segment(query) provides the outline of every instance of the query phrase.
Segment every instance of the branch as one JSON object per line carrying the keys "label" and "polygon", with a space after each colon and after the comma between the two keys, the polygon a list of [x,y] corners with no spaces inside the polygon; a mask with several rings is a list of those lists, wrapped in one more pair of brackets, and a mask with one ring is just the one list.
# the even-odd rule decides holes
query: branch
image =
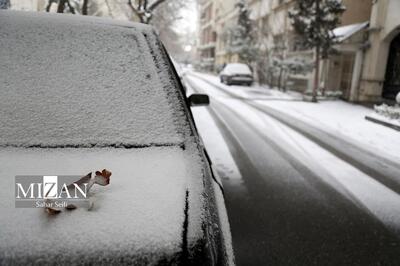
{"label": "branch", "polygon": [[130,8],[133,13],[138,17],[139,17],[140,21],[141,22],[143,23],[144,21],[142,16],[138,10],[138,9],[134,7],[131,0],[128,0],[127,4]]}
{"label": "branch", "polygon": [[68,6],[71,13],[74,14],[75,14],[75,10],[73,6],[71,4],[69,0],[66,1],[66,2]]}
{"label": "branch", "polygon": [[57,11],[57,13],[64,13],[65,6],[66,0],[60,0],[58,4]]}
{"label": "branch", "polygon": [[105,0],[106,6],[107,4],[108,13],[111,18],[115,18],[114,17],[112,13],[112,10],[109,4],[108,0]]}
{"label": "branch", "polygon": [[49,13],[52,3],[53,5],[54,0],[49,0],[47,5],[45,9],[47,13],[48,11]]}
{"label": "branch", "polygon": [[152,11],[158,6],[162,3],[166,1],[164,0],[158,0],[154,2],[149,6],[148,10],[151,12]]}

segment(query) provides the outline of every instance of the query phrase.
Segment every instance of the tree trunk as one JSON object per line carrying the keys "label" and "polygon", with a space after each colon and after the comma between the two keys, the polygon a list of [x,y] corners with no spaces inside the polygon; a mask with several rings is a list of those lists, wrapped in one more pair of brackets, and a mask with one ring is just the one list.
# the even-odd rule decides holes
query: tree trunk
{"label": "tree trunk", "polygon": [[286,71],[283,71],[283,75],[282,76],[283,80],[282,82],[283,86],[282,88],[283,92],[284,92],[288,91],[286,90],[287,80],[287,76]]}
{"label": "tree trunk", "polygon": [[312,102],[317,102],[317,92],[319,84],[319,64],[320,52],[320,48],[318,44],[316,47],[315,70],[314,81],[314,84],[312,94]]}
{"label": "tree trunk", "polygon": [[66,0],[59,0],[59,1],[57,9],[57,13],[63,13],[65,8]]}
{"label": "tree trunk", "polygon": [[49,12],[51,8],[51,6],[53,3],[53,1],[51,0],[49,0],[47,5],[45,9],[47,13],[48,12]]}
{"label": "tree trunk", "polygon": [[82,15],[88,15],[88,1],[90,0],[85,0],[83,1],[82,10]]}
{"label": "tree trunk", "polygon": [[[317,44],[315,48],[316,49],[315,68],[314,84],[312,94],[312,102],[317,102],[317,92],[319,84],[319,64],[320,44]],[[316,4],[315,17],[316,24],[318,28],[318,33],[320,30],[320,26],[319,19],[321,14],[320,9],[320,0],[316,0]]]}
{"label": "tree trunk", "polygon": [[66,1],[66,2],[69,8],[69,11],[73,14],[75,14],[75,10],[73,6],[71,4],[69,0]]}
{"label": "tree trunk", "polygon": [[278,86],[279,90],[283,89],[281,88],[282,84],[281,86],[282,80],[283,69],[281,66],[278,79]]}

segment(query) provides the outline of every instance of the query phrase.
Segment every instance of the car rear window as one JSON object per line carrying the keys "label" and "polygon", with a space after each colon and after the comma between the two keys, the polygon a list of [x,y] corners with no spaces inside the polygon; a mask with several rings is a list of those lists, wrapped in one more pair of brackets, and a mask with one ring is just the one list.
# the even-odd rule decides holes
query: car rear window
{"label": "car rear window", "polygon": [[229,64],[226,66],[226,70],[231,71],[236,73],[251,74],[251,70],[250,69],[247,65],[243,64],[235,63],[231,63],[233,64]]}
{"label": "car rear window", "polygon": [[0,146],[43,147],[57,147],[116,146],[129,147],[153,145],[171,145],[180,144],[184,139],[184,132],[187,127],[184,110],[173,78],[164,56],[161,52],[158,41],[151,28],[142,26],[131,27],[91,21],[75,21],[67,16],[52,18],[59,15],[22,16],[15,12],[1,12],[0,17],[0,100]]}

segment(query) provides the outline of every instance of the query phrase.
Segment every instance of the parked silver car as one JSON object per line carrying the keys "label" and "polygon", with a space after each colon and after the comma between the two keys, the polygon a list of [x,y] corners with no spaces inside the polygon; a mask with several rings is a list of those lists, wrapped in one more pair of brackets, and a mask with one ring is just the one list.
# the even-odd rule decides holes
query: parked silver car
{"label": "parked silver car", "polygon": [[221,83],[224,83],[228,85],[234,84],[251,86],[253,82],[253,74],[249,66],[245,64],[239,63],[228,63],[222,70],[219,75]]}

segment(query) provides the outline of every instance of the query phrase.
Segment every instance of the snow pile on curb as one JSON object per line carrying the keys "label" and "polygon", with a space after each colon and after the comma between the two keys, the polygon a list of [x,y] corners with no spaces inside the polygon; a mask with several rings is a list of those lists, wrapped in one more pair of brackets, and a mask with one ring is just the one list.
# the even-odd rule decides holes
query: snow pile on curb
{"label": "snow pile on curb", "polygon": [[323,130],[338,134],[338,136],[342,136],[349,140],[353,140],[362,144],[380,153],[385,157],[392,160],[395,158],[400,159],[400,136],[398,132],[386,127],[368,121],[364,118],[371,113],[371,109],[358,105],[351,104],[338,100],[336,101],[326,101],[316,104],[304,102],[264,101],[256,101],[260,104],[276,109]]}
{"label": "snow pile on curb", "polygon": [[374,108],[375,112],[380,115],[388,118],[394,120],[398,120],[399,123],[400,121],[400,106],[390,106],[384,103],[381,105],[375,105]]}

